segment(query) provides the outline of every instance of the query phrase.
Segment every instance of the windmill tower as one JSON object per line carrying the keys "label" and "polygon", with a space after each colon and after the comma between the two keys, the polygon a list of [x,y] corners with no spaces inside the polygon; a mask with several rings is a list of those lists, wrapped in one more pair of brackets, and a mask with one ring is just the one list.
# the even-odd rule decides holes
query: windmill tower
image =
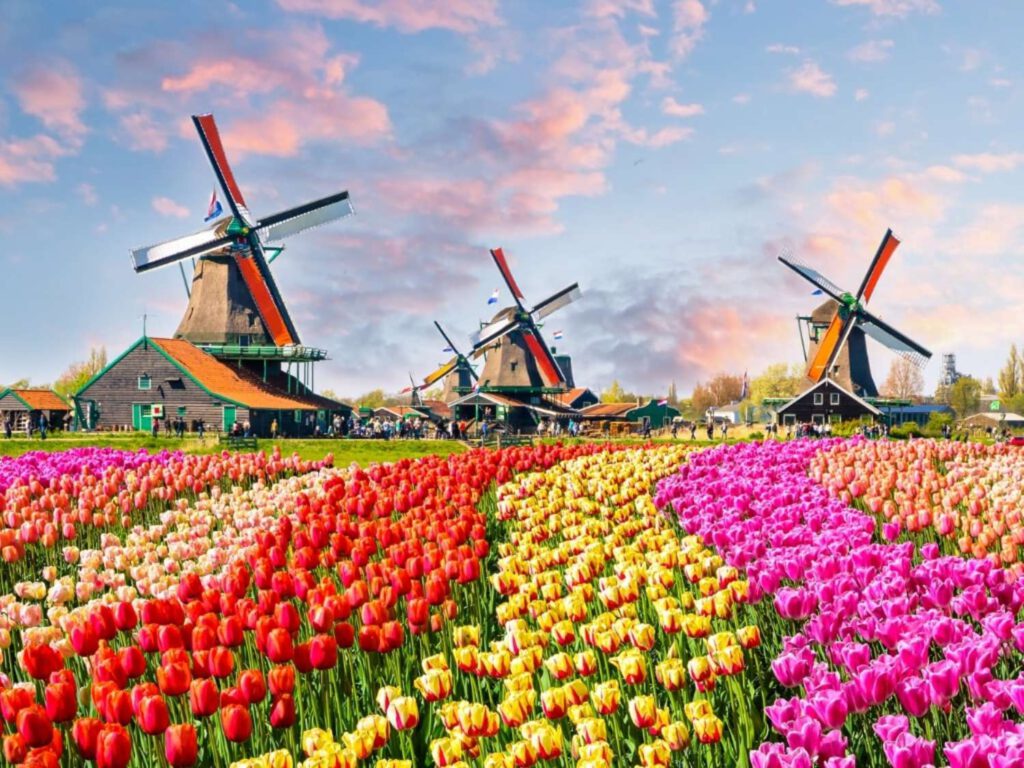
{"label": "windmill tower", "polygon": [[441,401],[449,403],[472,391],[477,379],[477,374],[467,357],[461,353],[439,323],[435,320],[434,324],[447,345],[445,350],[454,353],[453,357],[425,378],[419,389],[427,389],[440,380],[444,379]]}
{"label": "windmill tower", "polygon": [[[354,213],[347,190],[259,219],[252,217],[229,164],[212,114],[191,117],[230,211],[229,216],[196,233],[151,246],[131,250],[134,270],[139,273],[197,258],[187,308],[174,336],[188,341],[220,358],[230,360],[261,374],[265,381],[276,379],[290,389],[299,382],[291,375],[292,365],[298,366],[306,389],[312,382],[312,363],[326,358],[326,351],[302,346],[296,329],[271,272],[267,244]],[[211,202],[211,216],[218,216],[220,207],[215,198]]]}
{"label": "windmill tower", "polygon": [[807,376],[815,384],[828,377],[852,393],[862,397],[877,397],[878,391],[870,370],[865,337],[869,336],[893,351],[922,366],[932,355],[929,351],[867,310],[866,306],[899,241],[888,229],[855,295],[844,291],[812,268],[794,261],[785,254],[778,257],[780,261],[829,297],[806,318],[810,344],[808,355],[809,364]]}
{"label": "windmill tower", "polygon": [[524,296],[512,274],[501,248],[489,251],[516,303],[499,311],[479,333],[474,335],[473,358],[486,357],[480,377],[480,390],[532,394],[565,392],[571,382],[551,349],[544,340],[540,331],[540,321],[579,298],[581,294],[578,284],[574,283],[549,297],[530,309],[526,304]]}

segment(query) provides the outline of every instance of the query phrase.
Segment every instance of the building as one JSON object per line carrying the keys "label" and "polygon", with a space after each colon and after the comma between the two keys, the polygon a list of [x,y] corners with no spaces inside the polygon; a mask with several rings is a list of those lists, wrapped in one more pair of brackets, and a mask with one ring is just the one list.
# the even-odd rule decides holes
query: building
{"label": "building", "polygon": [[40,417],[44,417],[49,429],[60,429],[70,425],[66,418],[71,410],[71,406],[57,393],[48,389],[19,389],[7,388],[0,391],[0,426],[10,419],[13,431],[25,431],[26,422],[31,423],[33,429],[38,428]]}
{"label": "building", "polygon": [[955,416],[955,412],[949,405],[941,404],[920,404],[918,405],[890,406],[879,406],[884,418],[890,426],[898,426],[910,422],[915,423],[923,427],[928,423],[933,414]]}
{"label": "building", "polygon": [[998,430],[1007,429],[1019,429],[1024,428],[1024,416],[1013,413],[1003,413],[995,411],[977,413],[959,422],[960,428],[978,428],[987,430],[993,428]]}
{"label": "building", "polygon": [[549,396],[549,399],[562,406],[578,410],[600,402],[600,397],[588,388],[582,387],[573,387],[565,392]]}
{"label": "building", "polygon": [[781,425],[838,423],[848,421],[871,421],[882,416],[882,412],[876,407],[848,390],[829,378],[825,378],[776,410],[777,423]]}
{"label": "building", "polygon": [[157,420],[165,430],[180,416],[192,432],[201,423],[210,431],[230,431],[235,423],[249,423],[254,436],[269,436],[272,422],[277,421],[277,434],[284,436],[314,435],[317,425],[323,433],[335,414],[348,418],[352,406],[315,395],[290,376],[289,391],[266,382],[248,367],[227,362],[182,339],[154,338],[143,336],[85,384],[74,397],[79,422],[89,429],[104,430],[131,429],[149,431]]}
{"label": "building", "polygon": [[597,403],[584,408],[580,412],[581,417],[586,421],[599,422],[627,422],[633,424],[641,424],[646,417],[651,428],[655,429],[670,426],[673,419],[681,415],[680,411],[675,407],[651,399],[645,405],[639,402],[623,403]]}

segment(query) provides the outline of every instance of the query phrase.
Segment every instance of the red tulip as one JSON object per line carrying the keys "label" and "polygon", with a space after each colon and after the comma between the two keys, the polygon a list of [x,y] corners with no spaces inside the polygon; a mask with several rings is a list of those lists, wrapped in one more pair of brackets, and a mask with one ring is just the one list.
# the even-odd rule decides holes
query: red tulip
{"label": "red tulip", "polygon": [[224,734],[229,741],[236,742],[246,741],[250,738],[252,730],[252,722],[249,710],[242,706],[235,704],[229,704],[221,710],[221,722]]}
{"label": "red tulip", "polygon": [[266,646],[266,654],[270,661],[276,664],[290,661],[294,655],[294,649],[291,634],[284,628],[277,627],[270,631],[267,637]]}
{"label": "red tulip", "polygon": [[34,702],[34,696],[31,690],[19,687],[6,689],[0,692],[0,713],[5,721],[10,722],[14,722],[19,711],[33,704]]}
{"label": "red tulip", "polygon": [[47,680],[51,674],[64,666],[63,660],[57,652],[47,644],[35,643],[25,647],[22,654],[22,663],[27,673],[33,678],[39,680]]}
{"label": "red tulip", "polygon": [[366,652],[381,652],[381,636],[380,627],[373,625],[368,626],[363,626],[359,628],[358,637],[358,642],[360,649]]}
{"label": "red tulip", "polygon": [[90,717],[76,719],[72,727],[72,737],[79,754],[87,760],[94,760],[96,755],[97,739],[103,725],[100,720]]}
{"label": "red tulip", "polygon": [[125,728],[119,725],[106,725],[100,731],[96,740],[96,756],[97,768],[126,768],[130,760],[131,754],[131,740]]}
{"label": "red tulip", "polygon": [[226,647],[231,648],[240,646],[244,641],[244,636],[242,623],[237,616],[227,616],[221,622],[217,632],[219,642]]}
{"label": "red tulip", "polygon": [[59,768],[60,764],[58,754],[50,748],[32,750],[22,764],[23,768]]}
{"label": "red tulip", "polygon": [[187,663],[175,662],[157,667],[157,680],[161,692],[169,696],[179,696],[188,691],[192,680],[191,672]]}
{"label": "red tulip", "polygon": [[265,698],[267,691],[267,686],[261,671],[257,669],[248,669],[241,672],[238,679],[238,686],[243,693],[249,705],[260,703]]}
{"label": "red tulip", "polygon": [[77,711],[77,693],[74,686],[66,682],[58,682],[46,686],[44,695],[46,712],[51,721],[55,723],[63,723],[73,719]]}
{"label": "red tulip", "polygon": [[290,694],[294,691],[295,681],[295,667],[288,665],[283,665],[272,668],[268,675],[269,688],[271,693],[275,698],[285,694]]}
{"label": "red tulip", "polygon": [[404,643],[405,635],[403,625],[396,621],[389,621],[383,625],[381,635],[382,650],[385,652],[398,648]]}
{"label": "red tulip", "polygon": [[145,624],[139,630],[137,636],[137,642],[142,651],[146,653],[153,653],[159,650],[157,635],[159,629],[157,625],[149,624]]}
{"label": "red tulip", "polygon": [[94,607],[89,617],[92,628],[97,637],[100,639],[109,641],[115,637],[118,632],[113,613],[107,605],[100,604]]}
{"label": "red tulip", "polygon": [[335,638],[340,648],[349,648],[353,646],[355,638],[355,630],[353,626],[346,621],[341,621],[335,625],[334,630]]}
{"label": "red tulip", "polygon": [[338,660],[338,648],[336,638],[332,635],[318,634],[313,637],[310,642],[310,658],[313,668],[320,670],[326,670],[334,668],[337,664]]}
{"label": "red tulip", "polygon": [[210,650],[207,667],[211,675],[215,678],[224,678],[229,676],[233,673],[235,661],[233,653],[228,649],[221,646],[216,646]]}
{"label": "red tulip", "polygon": [[23,738],[19,734],[15,733],[4,736],[3,742],[3,751],[5,760],[12,765],[16,765],[22,763],[26,758],[28,754],[28,748]]}
{"label": "red tulip", "polygon": [[119,689],[127,686],[128,678],[120,664],[116,655],[112,656],[108,656],[99,661],[94,661],[93,668],[93,674],[96,680],[102,682],[113,682]]}
{"label": "red tulip", "polygon": [[152,735],[157,735],[163,733],[171,722],[167,704],[163,697],[158,695],[154,695],[143,698],[139,706],[138,723],[143,732]]}
{"label": "red tulip", "polygon": [[122,670],[128,679],[135,679],[141,676],[146,670],[146,661],[142,652],[138,646],[132,645],[128,645],[118,650],[117,657]]}
{"label": "red tulip", "polygon": [[115,624],[120,631],[129,631],[135,628],[138,623],[138,618],[133,606],[130,602],[122,602],[115,605],[113,609],[113,616]]}
{"label": "red tulip", "polygon": [[189,723],[170,725],[164,733],[165,747],[165,757],[169,765],[173,768],[189,768],[197,762],[198,751],[197,736],[195,727]]}
{"label": "red tulip", "polygon": [[286,629],[289,633],[293,635],[298,632],[301,622],[301,617],[295,605],[289,602],[280,603],[275,607],[274,614],[275,621],[279,627]]}
{"label": "red tulip", "polygon": [[216,629],[203,625],[199,625],[193,629],[191,637],[191,647],[193,651],[208,651],[217,645],[217,634]]}
{"label": "red tulip", "polygon": [[174,648],[184,648],[184,638],[181,630],[178,625],[163,625],[158,628],[157,633],[157,643],[158,647],[161,652]]}
{"label": "red tulip", "polygon": [[96,651],[99,644],[99,639],[91,624],[83,622],[77,622],[71,626],[69,634],[69,640],[77,655],[84,657],[91,657]]}
{"label": "red tulip", "polygon": [[102,713],[107,723],[125,726],[130,723],[133,715],[132,703],[129,691],[120,689],[114,689],[109,692],[104,701]]}
{"label": "red tulip", "polygon": [[189,694],[190,706],[193,716],[201,718],[208,717],[216,712],[219,706],[219,692],[215,683],[210,679],[200,679],[192,681]]}
{"label": "red tulip", "polygon": [[271,707],[270,719],[271,728],[280,729],[290,728],[295,723],[296,715],[294,697],[290,694],[284,694],[274,700]]}
{"label": "red tulip", "polygon": [[410,624],[421,625],[425,625],[429,618],[429,604],[424,598],[412,598],[407,602],[406,611],[408,620]]}
{"label": "red tulip", "polygon": [[27,746],[31,748],[39,747],[49,744],[53,739],[53,725],[45,710],[37,704],[32,704],[18,712],[16,719],[17,730]]}
{"label": "red tulip", "polygon": [[220,692],[220,708],[222,709],[229,705],[238,705],[248,709],[249,703],[243,691],[237,686],[231,686],[224,689]]}
{"label": "red tulip", "polygon": [[133,714],[138,718],[142,700],[147,697],[159,695],[159,689],[153,682],[143,682],[133,687],[130,692]]}
{"label": "red tulip", "polygon": [[313,669],[312,660],[310,654],[310,642],[306,641],[295,646],[293,662],[296,668],[300,673],[305,674],[309,673]]}

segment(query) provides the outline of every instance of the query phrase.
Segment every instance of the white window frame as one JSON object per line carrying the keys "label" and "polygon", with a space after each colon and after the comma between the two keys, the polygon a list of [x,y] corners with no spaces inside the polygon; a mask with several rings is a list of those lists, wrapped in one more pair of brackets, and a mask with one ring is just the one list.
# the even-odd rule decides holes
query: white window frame
{"label": "white window frame", "polygon": [[817,406],[824,405],[824,392],[814,392],[813,395],[813,405]]}
{"label": "white window frame", "polygon": [[841,401],[840,392],[830,392],[830,405],[840,405]]}

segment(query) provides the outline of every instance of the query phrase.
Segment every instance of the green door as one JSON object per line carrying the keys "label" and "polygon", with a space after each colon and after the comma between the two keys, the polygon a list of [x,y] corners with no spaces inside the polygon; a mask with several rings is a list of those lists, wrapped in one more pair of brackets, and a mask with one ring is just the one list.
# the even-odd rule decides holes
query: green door
{"label": "green door", "polygon": [[225,432],[230,431],[236,420],[236,406],[232,405],[223,405],[223,428]]}
{"label": "green door", "polygon": [[132,407],[133,421],[133,428],[137,430],[146,431],[151,431],[152,425],[152,406],[148,404],[133,403]]}

